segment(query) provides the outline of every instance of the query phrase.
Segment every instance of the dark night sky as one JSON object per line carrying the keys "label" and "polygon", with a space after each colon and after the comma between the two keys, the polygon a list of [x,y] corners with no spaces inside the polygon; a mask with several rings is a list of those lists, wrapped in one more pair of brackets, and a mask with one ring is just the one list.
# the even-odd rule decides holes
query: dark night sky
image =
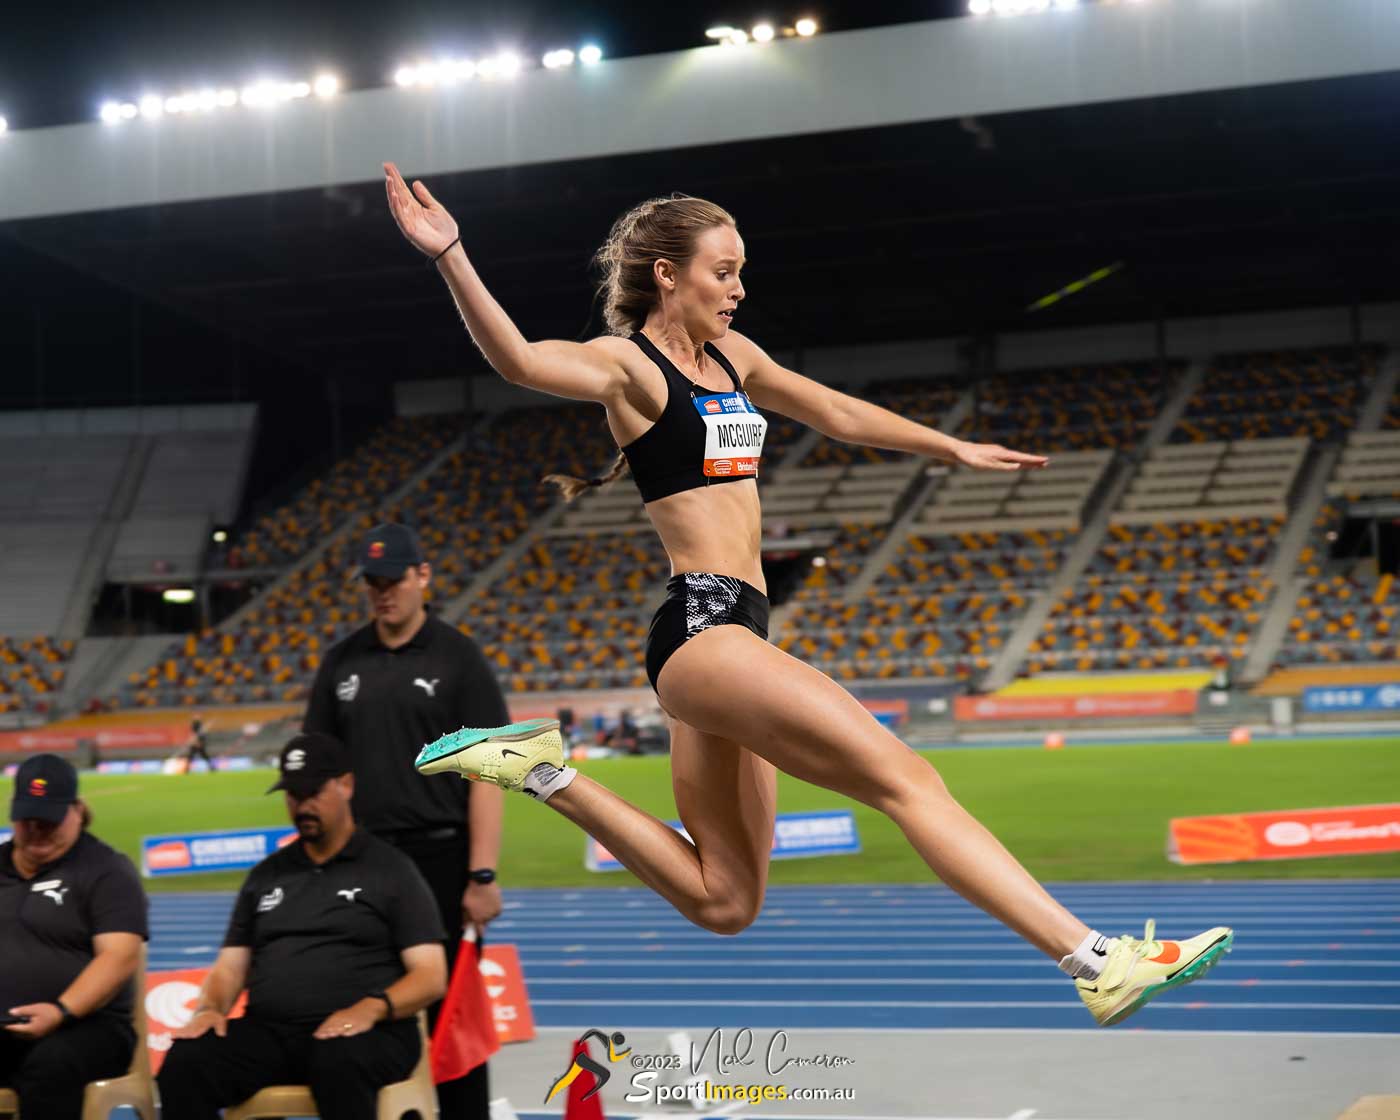
{"label": "dark night sky", "polygon": [[168,0],[82,4],[41,1],[9,6],[0,18],[0,112],[14,129],[94,120],[103,99],[134,99],[145,89],[169,94],[203,86],[239,86],[263,74],[293,78],[332,68],[349,88],[388,85],[397,63],[436,53],[475,55],[510,46],[537,59],[546,50],[595,40],[612,58],[702,46],[705,28],[721,22],[746,27],[763,18],[786,24],[810,13],[829,31],[961,15],[966,0],[745,0],[487,0],[450,3],[445,0],[245,0],[239,3],[173,3]]}

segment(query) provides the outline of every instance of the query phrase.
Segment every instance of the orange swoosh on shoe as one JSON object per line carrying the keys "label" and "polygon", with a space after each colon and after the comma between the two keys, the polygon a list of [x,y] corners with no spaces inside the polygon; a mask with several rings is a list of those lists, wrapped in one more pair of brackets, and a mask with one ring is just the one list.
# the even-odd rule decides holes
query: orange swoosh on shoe
{"label": "orange swoosh on shoe", "polygon": [[1179,944],[1171,941],[1160,942],[1162,949],[1161,954],[1148,959],[1152,962],[1167,965],[1175,963],[1179,960],[1181,954]]}

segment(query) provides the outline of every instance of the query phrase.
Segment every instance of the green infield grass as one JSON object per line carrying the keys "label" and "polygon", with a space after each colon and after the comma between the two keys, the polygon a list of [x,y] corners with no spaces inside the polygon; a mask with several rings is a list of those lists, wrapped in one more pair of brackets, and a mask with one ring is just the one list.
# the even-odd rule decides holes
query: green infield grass
{"label": "green infield grass", "polygon": [[[1257,742],[1247,746],[1179,744],[1078,746],[1058,751],[1027,748],[944,749],[922,752],[940,772],[954,795],[1042,880],[1188,880],[1251,878],[1400,876],[1400,854],[1178,867],[1165,858],[1167,823],[1171,817],[1365,804],[1400,801],[1400,742],[1376,739]],[[85,775],[81,787],[95,813],[93,832],[137,860],[140,836],[283,824],[286,818],[280,796],[264,796],[271,771],[176,776]],[[853,808],[863,849],[860,855],[775,861],[770,878],[775,883],[926,882],[932,877],[888,819],[837,795],[780,777],[779,811]],[[505,886],[611,886],[636,884],[629,872],[591,873],[583,867],[584,839],[576,828],[546,808],[519,797],[509,797],[500,872]],[[676,817],[666,757],[648,757],[586,762],[581,769],[623,797],[666,820]],[[241,882],[242,872],[163,877],[148,881],[152,890],[226,890]]]}

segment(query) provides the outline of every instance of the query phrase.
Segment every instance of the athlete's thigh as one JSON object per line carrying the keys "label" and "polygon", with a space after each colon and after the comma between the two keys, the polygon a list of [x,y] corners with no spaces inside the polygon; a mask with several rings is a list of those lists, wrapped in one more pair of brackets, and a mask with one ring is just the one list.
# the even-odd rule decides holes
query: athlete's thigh
{"label": "athlete's thigh", "polygon": [[853,696],[826,675],[737,625],[723,625],[706,630],[681,646],[664,665],[658,680],[660,701],[667,710],[690,725],[720,736],[740,736],[748,749],[792,776],[873,804],[895,791],[918,770],[928,771],[928,764],[873,717]]}
{"label": "athlete's thigh", "polygon": [[776,808],[776,771],[771,764],[730,739],[705,733],[671,716],[671,760],[673,791],[681,820],[695,845],[702,865],[707,892],[741,900],[757,915],[766,887]]}

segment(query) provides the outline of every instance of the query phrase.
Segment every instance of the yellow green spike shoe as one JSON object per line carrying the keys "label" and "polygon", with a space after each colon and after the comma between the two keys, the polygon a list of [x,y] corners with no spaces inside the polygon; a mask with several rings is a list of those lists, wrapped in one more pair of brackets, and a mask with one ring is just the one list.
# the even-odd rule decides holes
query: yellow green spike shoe
{"label": "yellow green spike shoe", "polygon": [[1109,953],[1102,971],[1096,980],[1079,979],[1075,981],[1080,997],[1101,1027],[1119,1023],[1160,993],[1199,978],[1233,945],[1234,932],[1228,927],[1216,927],[1186,941],[1155,941],[1155,921],[1148,919],[1142,940],[1126,936],[1119,938],[1117,946]]}
{"label": "yellow green spike shoe", "polygon": [[526,775],[541,762],[564,767],[563,746],[558,720],[536,719],[493,728],[465,728],[446,734],[421,749],[414,763],[416,769],[422,774],[457,773],[467,779],[491,783],[507,790],[522,791]]}

